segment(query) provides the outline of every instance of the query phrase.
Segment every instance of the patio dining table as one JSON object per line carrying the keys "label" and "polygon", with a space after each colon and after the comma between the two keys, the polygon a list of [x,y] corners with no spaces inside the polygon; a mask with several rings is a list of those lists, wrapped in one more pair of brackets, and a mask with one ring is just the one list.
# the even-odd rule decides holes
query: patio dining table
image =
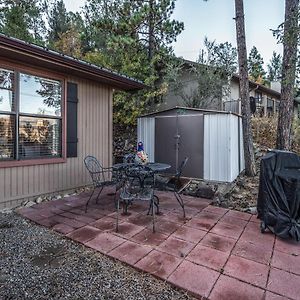
{"label": "patio dining table", "polygon": [[[153,174],[157,173],[162,172],[172,167],[168,164],[164,163],[159,163],[151,162],[141,165],[143,164],[135,163],[129,163],[125,162],[123,163],[114,164],[112,167],[115,172],[117,172],[117,179],[118,177],[122,183],[122,178],[129,178],[126,176],[130,176],[131,180],[131,184],[133,184],[134,180],[134,178],[138,179],[139,184],[138,184],[140,188],[144,189],[145,180],[147,180],[148,176],[149,175],[145,175],[145,169],[140,166],[144,166],[151,170]],[[125,204],[124,211],[123,213],[127,214],[127,209],[129,202]],[[157,199],[156,203],[159,203],[159,198],[155,195],[153,196]],[[127,174],[128,169],[129,173],[133,172],[132,176]],[[135,195],[139,198],[139,192]],[[158,204],[157,205],[157,213],[158,211]],[[153,185],[154,187],[154,183],[153,181]],[[155,176],[154,179],[155,181]],[[149,210],[150,212],[150,207]]]}
{"label": "patio dining table", "polygon": [[[149,162],[144,165],[148,167],[155,173],[162,172],[167,170],[171,168],[171,165],[164,163]],[[139,164],[135,163],[117,163],[112,166],[113,170],[117,171],[121,171],[129,167],[132,167]]]}

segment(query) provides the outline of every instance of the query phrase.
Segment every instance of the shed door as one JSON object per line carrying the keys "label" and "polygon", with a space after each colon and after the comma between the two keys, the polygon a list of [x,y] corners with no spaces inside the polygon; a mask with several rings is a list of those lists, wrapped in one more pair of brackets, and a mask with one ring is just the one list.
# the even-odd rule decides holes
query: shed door
{"label": "shed door", "polygon": [[176,146],[175,142],[176,128],[176,118],[172,117],[157,117],[155,120],[155,162],[167,163],[171,165],[171,169],[167,171],[171,173],[176,173]]}
{"label": "shed door", "polygon": [[185,176],[199,178],[203,178],[203,138],[204,120],[203,115],[197,115],[193,116],[189,115],[178,115],[178,120],[176,116],[168,117],[156,117],[155,124],[155,161],[160,162],[164,162],[170,164],[172,167],[170,171],[175,173],[177,162],[176,164],[177,156],[176,151],[177,131],[179,136],[178,143],[179,141],[178,150],[178,166],[185,157],[189,157],[189,160],[183,174]]}
{"label": "shed door", "polygon": [[198,115],[196,116],[179,116],[179,133],[180,137],[179,150],[179,163],[184,160],[185,157],[190,157],[186,167],[186,171],[182,174],[189,177],[199,178],[203,178],[203,160],[204,124],[204,119],[203,115]]}

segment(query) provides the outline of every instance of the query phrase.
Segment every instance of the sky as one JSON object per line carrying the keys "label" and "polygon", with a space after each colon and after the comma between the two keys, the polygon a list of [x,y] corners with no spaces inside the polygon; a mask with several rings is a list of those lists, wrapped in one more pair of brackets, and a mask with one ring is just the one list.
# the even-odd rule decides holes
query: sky
{"label": "sky", "polygon": [[[178,36],[177,41],[173,44],[174,50],[176,55],[194,61],[198,58],[200,51],[203,47],[204,38],[206,37],[210,40],[214,40],[218,43],[229,41],[233,46],[236,46],[236,36],[234,16],[235,15],[234,6],[234,0],[211,0],[207,1],[199,0],[177,0],[173,18],[184,22],[185,28],[183,32]],[[247,51],[249,53],[252,47],[256,46],[259,52],[264,59],[265,66],[269,62],[273,51],[282,54],[282,45],[278,44],[272,34],[271,29],[276,29],[278,25],[284,21],[284,0],[244,0],[246,36]],[[67,10],[78,11],[84,4],[85,0],[64,0],[66,5]]]}

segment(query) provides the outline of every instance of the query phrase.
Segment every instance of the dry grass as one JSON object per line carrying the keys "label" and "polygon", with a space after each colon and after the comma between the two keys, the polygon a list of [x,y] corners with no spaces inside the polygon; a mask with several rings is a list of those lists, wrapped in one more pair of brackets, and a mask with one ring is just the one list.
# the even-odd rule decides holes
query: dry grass
{"label": "dry grass", "polygon": [[[277,115],[269,117],[252,117],[253,138],[255,143],[260,146],[274,149],[276,145],[277,123]],[[293,124],[292,143],[292,151],[296,152],[296,153],[300,154],[300,121],[298,118],[294,118]]]}

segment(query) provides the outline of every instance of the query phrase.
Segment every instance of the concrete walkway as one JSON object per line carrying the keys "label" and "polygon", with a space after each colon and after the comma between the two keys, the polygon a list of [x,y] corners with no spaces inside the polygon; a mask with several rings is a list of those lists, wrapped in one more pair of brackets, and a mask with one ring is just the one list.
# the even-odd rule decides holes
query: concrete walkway
{"label": "concrete walkway", "polygon": [[161,213],[156,216],[156,233],[152,233],[152,217],[147,215],[148,203],[136,201],[129,208],[129,215],[120,215],[119,232],[115,233],[116,217],[112,192],[108,189],[103,192],[98,205],[91,201],[86,214],[83,207],[88,198],[87,193],[54,201],[41,203],[29,208],[20,208],[19,213],[25,217],[39,224],[61,233],[69,238],[134,267],[144,272],[150,273],[188,292],[198,298],[221,299],[227,300],[236,299],[268,299],[300,299],[300,244],[281,240],[270,233],[261,234],[259,228],[259,221],[253,215],[212,206],[207,200],[185,196],[187,218],[183,221],[181,208],[172,193],[162,192],[156,192],[160,199],[160,205]]}

